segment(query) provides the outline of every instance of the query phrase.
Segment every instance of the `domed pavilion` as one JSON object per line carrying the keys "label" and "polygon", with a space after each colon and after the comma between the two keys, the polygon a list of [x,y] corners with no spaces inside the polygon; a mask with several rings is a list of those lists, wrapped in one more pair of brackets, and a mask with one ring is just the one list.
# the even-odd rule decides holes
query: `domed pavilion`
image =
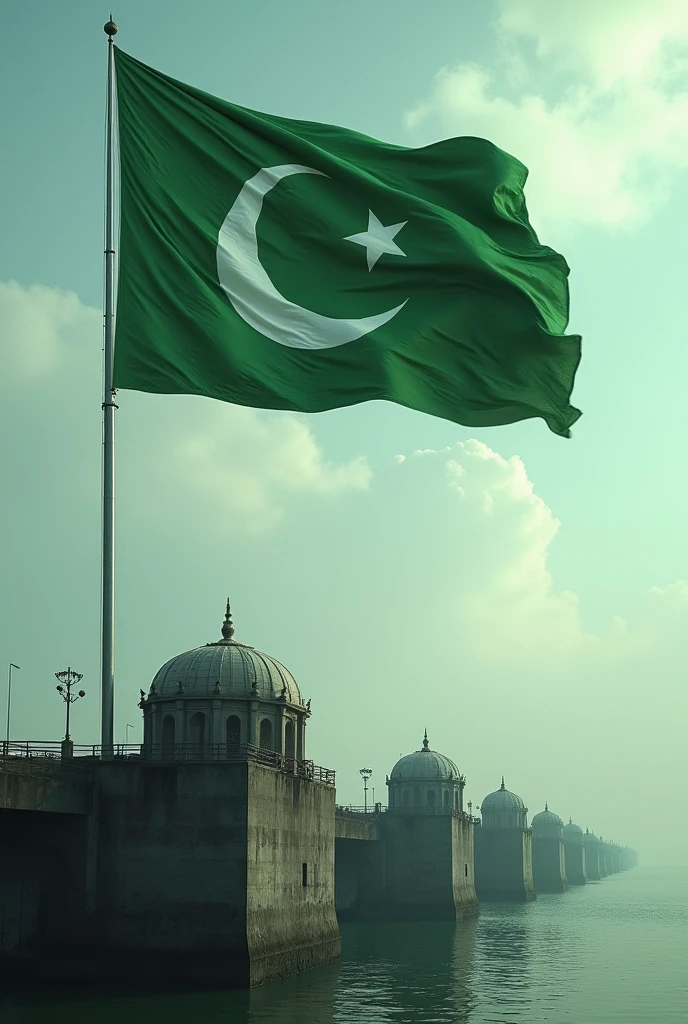
{"label": "domed pavilion", "polygon": [[558,839],[563,839],[563,830],[564,826],[563,821],[557,814],[549,810],[547,802],[544,810],[534,815],[531,822],[531,826],[535,836]]}
{"label": "domed pavilion", "polygon": [[389,811],[407,813],[414,811],[430,811],[441,810],[462,812],[465,778],[450,758],[430,748],[426,729],[421,749],[402,757],[394,766],[386,782],[389,789]]}
{"label": "domed pavilion", "polygon": [[155,675],[147,696],[141,691],[144,722],[144,748],[150,758],[234,759],[258,747],[301,761],[305,758],[305,726],[310,713],[310,702],[303,704],[297,683],[289,670],[276,659],[236,640],[228,600],[220,639],[177,655],[164,664]]}
{"label": "domed pavilion", "polygon": [[506,789],[503,775],[500,788],[484,798],[480,808],[483,828],[507,828],[526,829],[528,809],[520,796]]}
{"label": "domed pavilion", "polygon": [[563,835],[564,841],[576,842],[582,846],[582,842],[584,833],[582,828],[577,824],[572,822],[572,818],[570,818],[568,823],[563,827]]}

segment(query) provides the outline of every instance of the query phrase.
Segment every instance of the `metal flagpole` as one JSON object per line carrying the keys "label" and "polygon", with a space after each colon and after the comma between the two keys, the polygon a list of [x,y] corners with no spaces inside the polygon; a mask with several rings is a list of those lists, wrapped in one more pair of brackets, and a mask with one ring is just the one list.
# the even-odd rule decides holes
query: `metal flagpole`
{"label": "metal flagpole", "polygon": [[8,696],[7,705],[6,728],[6,755],[9,751],[10,732],[11,710],[11,701],[12,679],[12,668],[20,670],[20,666],[13,663],[9,663],[8,672]]}
{"label": "metal flagpole", "polygon": [[115,412],[117,408],[113,385],[114,322],[114,234],[114,120],[113,116],[115,81],[114,66],[114,37],[118,29],[111,16],[103,28],[108,37],[108,68],[106,114],[106,181],[105,248],[104,339],[103,419],[102,609],[101,666],[101,754],[104,758],[114,756],[114,580],[115,480],[114,449],[115,437]]}

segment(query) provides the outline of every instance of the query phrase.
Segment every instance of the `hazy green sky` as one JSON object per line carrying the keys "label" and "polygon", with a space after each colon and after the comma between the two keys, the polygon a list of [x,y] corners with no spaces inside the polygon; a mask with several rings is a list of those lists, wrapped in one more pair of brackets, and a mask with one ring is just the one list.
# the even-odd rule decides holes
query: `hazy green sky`
{"label": "hazy green sky", "polygon": [[[386,799],[384,780],[398,756],[418,747],[426,725],[432,745],[457,761],[475,803],[505,779],[535,813],[545,805],[608,837],[639,847],[646,862],[686,859],[688,830],[682,819],[688,647],[686,232],[688,221],[688,7],[683,0],[430,0],[351,0],[347,3],[263,0],[240,6],[209,0],[120,0],[115,11],[121,48],[149,64],[229,100],[282,115],[337,123],[410,147],[455,134],[484,135],[529,165],[528,206],[542,240],[564,252],[571,266],[572,328],[583,334],[584,354],[573,401],[584,411],[570,442],[554,437],[540,421],[476,432],[381,402],[307,418],[233,408],[199,398],[119,394],[116,739],[139,736],[138,692],[174,653],[218,638],[225,596],[231,595],[238,637],[289,665],[313,706],[307,753],[317,762],[337,769],[340,801],[361,803],[359,767],[373,767],[376,797]],[[16,661],[12,731],[14,738],[59,739],[64,723],[52,673],[70,664],[83,673],[87,696],[73,711],[74,738],[85,743],[98,740],[101,318],[105,35],[93,2],[8,1],[3,7],[3,58],[0,68],[2,239],[0,251],[1,666]]]}

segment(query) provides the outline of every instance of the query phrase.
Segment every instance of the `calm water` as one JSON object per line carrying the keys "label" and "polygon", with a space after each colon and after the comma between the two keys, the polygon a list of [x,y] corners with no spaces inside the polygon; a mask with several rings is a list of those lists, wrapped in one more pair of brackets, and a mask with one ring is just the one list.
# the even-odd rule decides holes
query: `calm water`
{"label": "calm water", "polygon": [[688,871],[639,868],[558,896],[543,896],[528,906],[484,905],[479,920],[458,925],[349,925],[343,929],[343,962],[251,992],[138,995],[74,993],[0,996],[1,1024],[272,1024],[411,1024],[468,1022],[472,1024],[526,1024],[543,1021],[573,1024],[670,1024],[688,1021]]}

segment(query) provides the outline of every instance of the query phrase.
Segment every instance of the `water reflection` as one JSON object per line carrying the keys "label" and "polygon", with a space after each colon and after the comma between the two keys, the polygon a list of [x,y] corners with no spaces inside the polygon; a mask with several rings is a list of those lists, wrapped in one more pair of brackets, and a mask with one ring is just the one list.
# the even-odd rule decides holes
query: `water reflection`
{"label": "water reflection", "polygon": [[168,1024],[194,1024],[198,1021],[208,1024],[254,1024],[278,1021],[282,1024],[332,1024],[335,995],[341,966],[337,963],[274,984],[247,991],[197,991],[124,993],[120,990],[108,992],[86,992],[73,989],[37,989],[28,998],[26,993],[0,996],[0,1019],[3,1024],[95,1024],[147,1024],[163,1020]]}
{"label": "water reflection", "polygon": [[448,922],[351,926],[342,931],[344,960],[336,999],[334,1021],[403,1021],[465,1024],[468,1020],[475,1001],[472,978],[477,922],[472,920],[455,924]]}
{"label": "water reflection", "polygon": [[39,993],[25,985],[10,996],[0,987],[0,1024],[227,1024],[541,1024],[565,1024],[582,1021],[592,1024],[684,1024],[688,990],[685,967],[685,936],[688,925],[688,880],[685,873],[666,877],[639,870],[605,886],[581,886],[559,895],[542,896],[533,904],[482,905],[480,918],[471,922],[402,924],[349,923],[342,928],[343,961],[251,992],[159,993],[86,992],[82,988]]}
{"label": "water reflection", "polygon": [[563,911],[575,909],[576,895],[557,894],[541,896],[536,905],[491,905],[483,909],[476,951],[475,961],[481,996],[478,1002],[478,1018],[487,1022],[552,1020],[552,1014],[561,1010],[562,1000],[573,998],[583,980],[579,976],[583,968],[580,957],[582,938],[576,926],[576,917]]}
{"label": "water reflection", "polygon": [[520,1020],[528,1019],[531,1003],[531,968],[529,944],[530,930],[528,926],[530,914],[528,905],[494,905],[483,911],[476,953],[476,969],[482,980],[480,1002],[484,1004],[488,992],[490,1005],[499,1015],[485,1019],[498,1021],[509,1018],[501,1016],[507,1012]]}

